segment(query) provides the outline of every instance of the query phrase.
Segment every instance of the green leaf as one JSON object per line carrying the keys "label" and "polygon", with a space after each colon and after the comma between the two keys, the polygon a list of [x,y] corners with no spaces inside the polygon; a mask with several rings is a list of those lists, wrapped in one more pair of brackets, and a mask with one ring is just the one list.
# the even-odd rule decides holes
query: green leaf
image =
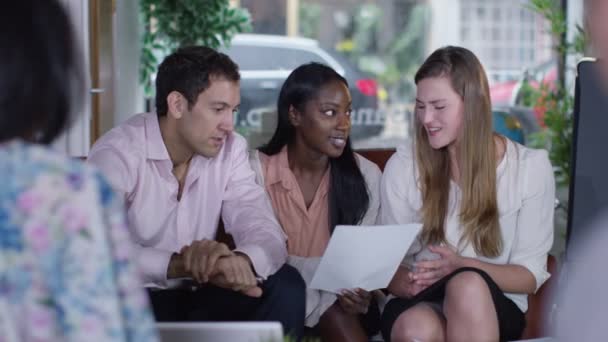
{"label": "green leaf", "polygon": [[199,44],[205,44],[213,48],[217,48],[223,45],[228,45],[233,36],[232,32],[249,32],[252,27],[249,13],[246,9],[236,8],[231,8],[228,0],[140,0],[140,10],[144,25],[143,33],[141,38],[142,44],[140,74],[140,81],[144,87],[147,97],[152,93],[151,78],[157,65],[156,55],[165,55],[172,50],[180,46]]}
{"label": "green leaf", "polygon": [[[545,110],[544,121],[546,128],[542,131],[530,136],[529,142],[532,147],[545,148],[549,151],[549,156],[554,167],[556,182],[560,185],[569,185],[571,169],[570,160],[572,148],[572,134],[574,98],[572,92],[560,85],[552,87],[544,86],[537,90],[527,88],[521,87],[529,97],[525,98],[525,105],[532,107],[536,105],[538,100],[542,101]],[[572,54],[583,54],[588,46],[588,38],[582,26],[578,25],[576,29],[575,38],[570,42],[561,40],[561,35],[567,31],[567,24],[559,1],[551,0],[530,0],[529,9],[541,15],[549,22],[550,30],[555,42],[554,50],[562,57]]]}

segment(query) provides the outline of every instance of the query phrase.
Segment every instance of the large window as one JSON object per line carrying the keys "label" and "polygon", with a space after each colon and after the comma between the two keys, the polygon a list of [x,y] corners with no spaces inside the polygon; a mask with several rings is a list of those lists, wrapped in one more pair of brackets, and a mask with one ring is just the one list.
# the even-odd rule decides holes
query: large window
{"label": "large window", "polygon": [[[351,84],[354,106],[352,139],[356,148],[374,148],[393,147],[410,136],[415,89],[413,76],[417,68],[434,49],[446,45],[460,45],[471,49],[482,61],[491,84],[493,103],[497,109],[516,105],[521,82],[525,75],[538,74],[537,69],[556,68],[551,50],[552,42],[543,19],[529,10],[525,0],[401,0],[378,1],[358,0],[291,0],[279,1],[257,0],[240,0],[239,5],[249,10],[253,20],[253,35],[237,38],[228,52],[240,64],[244,77],[242,91],[243,107],[238,119],[239,131],[248,136],[254,145],[262,143],[272,135],[276,121],[275,106],[280,86],[291,70],[301,64],[312,61],[323,62],[339,70]],[[289,5],[298,5],[298,12],[289,11]]]}
{"label": "large window", "polygon": [[309,62],[326,62],[318,53],[301,48],[295,47],[291,48],[287,47],[278,47],[260,44],[258,45],[242,45],[234,44],[228,51],[233,59],[237,62],[241,71],[258,71],[287,70],[291,71],[300,65]]}

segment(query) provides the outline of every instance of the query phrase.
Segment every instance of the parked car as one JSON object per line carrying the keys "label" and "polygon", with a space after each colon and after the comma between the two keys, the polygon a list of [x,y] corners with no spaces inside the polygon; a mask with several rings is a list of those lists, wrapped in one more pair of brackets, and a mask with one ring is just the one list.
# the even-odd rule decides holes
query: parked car
{"label": "parked car", "polygon": [[249,135],[258,136],[249,139],[252,145],[263,142],[269,138],[276,126],[276,104],[281,86],[290,73],[298,66],[311,62],[320,62],[333,68],[348,81],[353,103],[351,138],[354,140],[378,135],[384,127],[384,119],[378,109],[377,84],[375,79],[367,77],[346,59],[328,52],[320,47],[317,41],[305,38],[255,34],[240,34],[235,36],[228,48],[223,49],[239,66],[241,73],[241,106],[236,118],[237,130],[245,131]]}
{"label": "parked car", "polygon": [[[554,59],[534,67],[523,71],[521,77],[517,80],[503,82],[493,84],[490,88],[491,97],[493,106],[504,108],[514,107],[521,108],[524,104],[524,95],[523,86],[526,81],[533,89],[538,89],[542,86],[551,87],[557,82],[557,65]],[[524,111],[517,109],[518,115],[532,115],[532,118],[539,127],[544,125],[544,115],[545,107],[538,103],[533,106],[532,111]],[[531,121],[529,118],[522,121]]]}
{"label": "parked car", "polygon": [[493,84],[490,88],[490,91],[493,105],[498,106],[507,106],[520,105],[521,97],[521,88],[525,80],[534,88],[538,88],[541,84],[550,85],[554,84],[557,80],[557,63],[553,60],[550,61],[540,64],[532,68],[527,69],[523,71],[518,79]]}

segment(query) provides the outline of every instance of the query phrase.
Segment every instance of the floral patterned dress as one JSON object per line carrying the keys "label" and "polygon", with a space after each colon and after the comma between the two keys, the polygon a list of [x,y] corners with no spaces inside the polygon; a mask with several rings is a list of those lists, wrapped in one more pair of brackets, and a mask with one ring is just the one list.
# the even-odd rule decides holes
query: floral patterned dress
{"label": "floral patterned dress", "polygon": [[117,197],[99,173],[90,167],[53,151],[49,148],[17,141],[0,144],[0,342],[27,341],[157,341],[153,318],[148,306],[148,299],[136,273],[135,265],[130,261],[131,250],[122,200]]}

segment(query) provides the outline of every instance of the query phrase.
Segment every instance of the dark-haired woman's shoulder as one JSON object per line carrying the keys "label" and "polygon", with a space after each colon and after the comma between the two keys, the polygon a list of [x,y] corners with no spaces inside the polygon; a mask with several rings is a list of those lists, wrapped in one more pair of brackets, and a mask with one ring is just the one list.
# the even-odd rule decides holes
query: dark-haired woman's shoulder
{"label": "dark-haired woman's shoulder", "polygon": [[373,196],[376,192],[375,189],[379,184],[382,176],[382,172],[377,164],[357,153],[355,153],[356,160],[360,170]]}
{"label": "dark-haired woman's shoulder", "polygon": [[359,154],[355,153],[356,160],[367,186],[369,197],[369,204],[368,209],[361,222],[362,225],[373,225],[377,223],[377,219],[380,203],[380,185],[382,173],[378,165]]}
{"label": "dark-haired woman's shoulder", "polygon": [[250,159],[255,159],[265,164],[268,160],[271,157],[266,154],[258,149],[253,149],[249,151],[250,155]]}
{"label": "dark-haired woman's shoulder", "polygon": [[371,178],[380,177],[381,175],[381,171],[378,165],[356,152],[355,155],[359,168],[366,179],[369,177]]}

